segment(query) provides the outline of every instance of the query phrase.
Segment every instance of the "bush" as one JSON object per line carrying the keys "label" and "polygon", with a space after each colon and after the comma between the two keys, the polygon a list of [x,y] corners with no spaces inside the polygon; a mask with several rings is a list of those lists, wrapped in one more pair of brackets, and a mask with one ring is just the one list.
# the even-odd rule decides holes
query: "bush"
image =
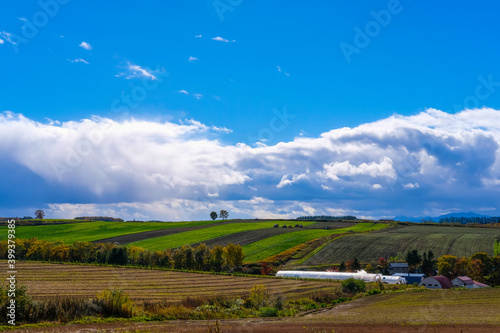
{"label": "bush", "polygon": [[258,285],[254,285],[251,290],[250,293],[249,300],[248,298],[249,303],[252,307],[259,308],[267,306],[270,296],[270,294],[266,286],[260,284]]}
{"label": "bush", "polygon": [[355,294],[366,291],[366,285],[364,281],[358,279],[351,278],[344,280],[342,283],[342,289],[346,292],[353,294]]}
{"label": "bush", "polygon": [[382,291],[378,289],[373,289],[369,291],[368,290],[367,295],[374,295],[382,293]]}
{"label": "bush", "polygon": [[134,307],[132,302],[126,294],[121,290],[105,290],[96,296],[98,297],[94,301],[98,308],[98,312],[102,313],[105,316],[109,316],[131,318],[134,313]]}
{"label": "bush", "polygon": [[312,300],[318,303],[330,303],[338,297],[336,294],[327,292],[314,292],[310,297]]}
{"label": "bush", "polygon": [[332,305],[348,301],[352,300],[350,299],[352,298],[343,297],[339,297],[339,298],[331,302],[333,303],[331,303]]}
{"label": "bush", "polygon": [[278,309],[273,307],[263,307],[259,309],[260,315],[262,317],[276,317],[278,314]]}

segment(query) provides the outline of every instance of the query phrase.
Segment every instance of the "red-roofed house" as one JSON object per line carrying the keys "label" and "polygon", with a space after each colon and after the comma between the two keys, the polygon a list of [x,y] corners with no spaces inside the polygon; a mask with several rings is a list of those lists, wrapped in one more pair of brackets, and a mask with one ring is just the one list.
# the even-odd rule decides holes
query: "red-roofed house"
{"label": "red-roofed house", "polygon": [[422,280],[419,285],[431,289],[446,289],[453,288],[454,286],[451,280],[448,278],[444,276],[434,276],[432,277],[428,277]]}
{"label": "red-roofed house", "polygon": [[453,285],[457,287],[464,287],[469,289],[484,288],[488,287],[490,286],[473,280],[470,278],[466,276],[460,276],[452,280]]}

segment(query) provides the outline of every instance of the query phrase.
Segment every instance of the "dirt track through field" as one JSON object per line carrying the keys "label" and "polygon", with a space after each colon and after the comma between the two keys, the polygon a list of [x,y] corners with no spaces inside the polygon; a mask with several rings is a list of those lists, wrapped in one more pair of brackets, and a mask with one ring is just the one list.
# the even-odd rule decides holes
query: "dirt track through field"
{"label": "dirt track through field", "polygon": [[[220,326],[221,332],[256,333],[282,332],[293,333],[324,332],[347,333],[462,333],[483,333],[498,332],[499,327],[488,325],[417,325],[405,326],[394,324],[361,325],[357,324],[332,324],[327,321],[313,322],[292,318],[274,319],[256,318],[254,319],[230,320],[220,320]],[[149,332],[153,333],[174,332],[207,333],[211,329],[215,333],[215,320],[201,320],[197,321],[175,321],[140,323],[124,323],[82,324],[70,324],[51,327],[36,327],[17,330],[15,332],[76,332],[80,333],[87,332]]]}

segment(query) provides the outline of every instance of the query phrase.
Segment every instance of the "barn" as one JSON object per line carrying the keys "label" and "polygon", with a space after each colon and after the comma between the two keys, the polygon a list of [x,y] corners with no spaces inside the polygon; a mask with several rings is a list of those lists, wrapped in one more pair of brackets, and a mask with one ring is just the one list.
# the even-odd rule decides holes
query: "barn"
{"label": "barn", "polygon": [[454,286],[450,279],[444,276],[435,276],[431,277],[428,277],[424,279],[420,282],[419,286],[423,286],[430,289],[449,289],[454,287]]}
{"label": "barn", "polygon": [[408,273],[409,271],[409,267],[407,263],[389,263],[388,268],[390,274],[393,275],[396,273]]}
{"label": "barn", "polygon": [[452,281],[453,285],[457,287],[464,287],[469,289],[473,289],[489,287],[489,285],[488,285],[475,281],[470,278],[466,276],[461,276],[454,278]]}

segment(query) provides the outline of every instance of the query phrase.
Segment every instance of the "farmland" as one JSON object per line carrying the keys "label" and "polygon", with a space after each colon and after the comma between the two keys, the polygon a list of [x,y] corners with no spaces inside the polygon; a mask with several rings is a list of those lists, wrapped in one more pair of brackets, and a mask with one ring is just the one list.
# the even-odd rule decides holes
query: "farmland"
{"label": "farmland", "polygon": [[351,227],[335,229],[333,230],[324,230],[318,229],[298,231],[291,233],[283,234],[267,238],[244,246],[243,250],[246,255],[245,261],[253,261],[262,260],[271,256],[275,255],[288,249],[311,240],[331,235],[353,232],[363,232],[381,229],[387,227],[387,224],[363,223],[359,223]]}
{"label": "farmland", "polygon": [[[34,226],[18,226],[16,229],[17,238],[36,238],[51,241],[61,241],[68,244],[72,244],[76,241],[91,241],[123,235],[138,233],[154,230],[187,227],[201,227],[224,222],[216,221],[195,221],[193,222],[173,222],[169,223],[159,222],[83,222],[63,224],[40,225]],[[0,240],[6,239],[7,231],[7,226],[0,226]]]}
{"label": "farmland", "polygon": [[360,299],[350,303],[344,304],[314,316],[315,320],[325,319],[335,323],[355,323],[367,325],[385,324],[389,323],[399,325],[449,324],[467,324],[500,325],[500,289],[481,289],[465,290],[461,289],[428,291],[408,293],[383,294]]}
{"label": "farmland", "polygon": [[420,252],[432,250],[436,257],[446,254],[461,256],[470,256],[477,252],[486,252],[493,256],[493,244],[495,239],[500,238],[500,228],[486,228],[455,226],[427,225],[400,225],[395,227],[369,233],[351,235],[340,238],[328,244],[307,261],[303,265],[316,265],[336,263],[356,258],[363,262],[375,262],[381,257],[403,257],[408,250],[416,249]]}
{"label": "farmland", "polygon": [[[255,284],[262,284],[268,287],[273,294],[283,294],[288,299],[293,299],[305,297],[315,291],[330,291],[338,283],[330,281],[316,281],[292,280],[272,278],[231,276],[142,269],[111,267],[54,264],[27,262],[20,262],[17,267],[19,282],[27,286],[29,293],[38,299],[45,299],[57,296],[63,297],[70,296],[91,298],[104,289],[123,289],[131,298],[135,302],[139,303],[145,300],[154,301],[165,301],[177,304],[188,297],[208,297],[220,295],[236,297],[247,294]],[[7,275],[4,270],[0,275],[3,280]],[[1,262],[5,266],[5,261]]]}

